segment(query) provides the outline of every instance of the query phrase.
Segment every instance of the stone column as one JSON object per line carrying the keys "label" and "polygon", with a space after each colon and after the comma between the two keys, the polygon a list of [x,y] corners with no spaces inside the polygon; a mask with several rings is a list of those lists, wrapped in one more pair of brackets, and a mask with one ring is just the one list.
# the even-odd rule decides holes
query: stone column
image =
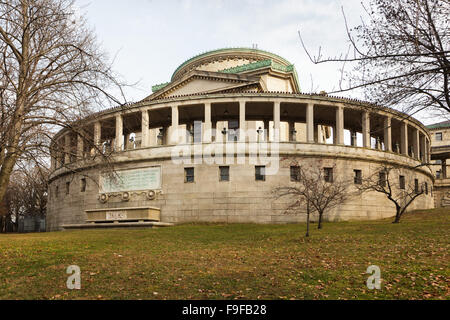
{"label": "stone column", "polygon": [[385,151],[392,151],[392,132],[391,121],[391,117],[386,117],[384,120],[384,139]]}
{"label": "stone column", "polygon": [[310,143],[314,143],[314,106],[312,103],[308,103],[306,113],[307,136],[307,142]]}
{"label": "stone column", "polygon": [[77,136],[77,156],[79,159],[83,159],[84,157],[84,141],[83,137],[79,134]]}
{"label": "stone column", "polygon": [[274,140],[275,142],[279,142],[280,140],[280,102],[274,102],[273,116],[274,126]]}
{"label": "stone column", "polygon": [[352,130],[350,132],[351,146],[352,146],[356,147],[357,145],[357,135],[356,131]]}
{"label": "stone column", "polygon": [[246,138],[246,122],[245,118],[246,112],[246,108],[245,101],[239,101],[239,142],[245,142]]}
{"label": "stone column", "polygon": [[426,139],[425,135],[422,135],[420,138],[420,150],[421,156],[420,161],[421,159],[422,163],[426,163],[426,159],[425,154],[426,156],[426,150],[425,146],[426,142],[425,143]]}
{"label": "stone column", "polygon": [[269,129],[270,123],[270,121],[268,120],[264,120],[264,140],[265,142],[269,142],[270,132],[270,127]]}
{"label": "stone column", "polygon": [[215,141],[218,142],[223,143],[227,140],[224,139],[224,135],[222,134],[222,130],[223,130],[225,126],[223,121],[217,121],[216,124],[216,136]]}
{"label": "stone column", "polygon": [[[194,142],[194,122],[191,122],[186,125],[186,130],[188,133],[186,139],[186,143],[190,144]],[[181,135],[180,133],[179,136]]]}
{"label": "stone column", "polygon": [[337,135],[336,130],[337,132],[337,128],[336,123],[333,127],[332,125],[332,132],[333,140],[333,144],[335,145],[339,144],[337,142]]}
{"label": "stone column", "polygon": [[401,135],[400,139],[401,145],[401,149],[400,147],[401,154],[408,155],[408,129],[407,131],[408,126],[406,122],[402,122],[401,125]]}
{"label": "stone column", "polygon": [[123,129],[123,118],[121,114],[117,115],[116,114],[116,118],[115,132],[115,152],[122,151],[124,146]]}
{"label": "stone column", "polygon": [[289,121],[288,124],[288,141],[293,142],[297,141],[296,140],[295,123],[294,121]]}
{"label": "stone column", "polygon": [[64,147],[64,163],[67,164],[71,162],[70,156],[71,150],[71,139],[70,134],[67,133],[64,137],[65,140],[63,141],[65,142]]}
{"label": "stone column", "polygon": [[414,128],[413,133],[413,146],[414,158],[416,159],[420,159],[419,148],[420,143],[419,140],[419,130],[416,128]]}
{"label": "stone column", "polygon": [[61,167],[61,152],[60,143],[59,141],[55,141],[55,145],[54,146],[55,150],[53,150],[55,162],[55,169],[57,169]]}
{"label": "stone column", "polygon": [[149,147],[150,145],[150,138],[149,119],[149,114],[148,110],[143,110],[142,112],[141,125],[141,146],[142,148]]}
{"label": "stone column", "polygon": [[258,142],[258,133],[255,131],[257,130],[256,121],[248,121],[246,125],[248,133],[248,141],[251,142]]}
{"label": "stone column", "polygon": [[101,139],[101,125],[100,121],[96,121],[94,125],[94,145],[98,148],[100,147]]}
{"label": "stone column", "polygon": [[214,138],[214,142],[218,141],[217,140],[218,133],[217,128],[217,121],[213,121],[215,122],[212,122],[212,135]]}
{"label": "stone column", "polygon": [[55,153],[56,165],[56,169],[61,168],[62,164],[63,166],[64,155],[63,151],[63,147],[60,140],[59,140],[55,143],[57,143],[56,147],[57,149]]}
{"label": "stone column", "polygon": [[322,127],[321,125],[315,125],[314,128],[314,141],[317,143],[321,143],[323,142]]}
{"label": "stone column", "polygon": [[363,143],[363,147],[367,148],[371,148],[370,126],[370,116],[369,112],[365,111],[362,115],[362,127]]}
{"label": "stone column", "polygon": [[203,138],[203,142],[207,143],[211,143],[212,141],[212,131],[211,112],[211,104],[212,103],[208,102],[204,104],[204,127]]}
{"label": "stone column", "polygon": [[339,106],[336,110],[336,122],[334,136],[335,134],[335,144],[342,145],[344,144],[344,113],[343,106]]}
{"label": "stone column", "polygon": [[58,150],[57,157],[59,164],[59,168],[63,167],[65,158],[65,144],[62,138],[58,141]]}
{"label": "stone column", "polygon": [[169,140],[169,144],[178,144],[180,139],[179,136],[180,136],[179,129],[179,113],[178,106],[172,106],[171,109],[171,115],[172,123],[169,131],[170,133]]}
{"label": "stone column", "polygon": [[376,137],[376,144],[375,148],[378,150],[379,150],[383,149],[381,147],[381,141],[379,137]]}
{"label": "stone column", "polygon": [[50,151],[51,155],[51,171],[54,171],[56,168],[56,162],[55,151],[52,150]]}
{"label": "stone column", "polygon": [[443,179],[446,179],[447,177],[447,170],[446,159],[442,159],[444,160],[441,160],[441,170],[442,174],[441,175]]}

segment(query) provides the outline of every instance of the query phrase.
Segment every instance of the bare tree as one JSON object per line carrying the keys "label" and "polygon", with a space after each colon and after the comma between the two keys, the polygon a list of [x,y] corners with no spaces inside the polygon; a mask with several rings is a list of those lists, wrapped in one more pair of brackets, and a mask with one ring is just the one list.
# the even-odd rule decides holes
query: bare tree
{"label": "bare tree", "polygon": [[5,232],[6,230],[6,225],[8,218],[9,212],[6,201],[4,200],[2,201],[0,201],[0,233]]}
{"label": "bare tree", "polygon": [[[339,62],[343,64],[341,69],[342,75],[338,90],[333,92],[342,92],[364,87],[366,100],[382,105],[403,106],[403,111],[411,115],[421,110],[436,111],[441,115],[450,116],[450,18],[450,1],[444,0],[371,0],[369,6],[364,8],[367,15],[356,28],[349,29],[344,13],[344,18],[347,28],[347,34],[350,45],[347,53],[334,57],[323,57],[320,48],[318,54],[312,55],[307,48],[299,32],[301,42],[305,51],[313,63]],[[343,69],[352,64],[354,69],[347,73]]]}
{"label": "bare tree", "polygon": [[325,169],[317,167],[309,168],[304,168],[299,166],[295,166],[297,172],[294,179],[295,183],[291,186],[284,186],[275,188],[273,192],[276,198],[288,197],[292,201],[286,209],[286,213],[294,213],[303,212],[306,207],[307,223],[307,237],[309,234],[309,221],[310,213],[316,212],[319,216],[318,223],[318,229],[322,229],[323,216],[326,211],[334,208],[342,204],[350,197],[350,193],[348,189],[349,183],[338,177],[333,177],[334,167]]}
{"label": "bare tree", "polygon": [[113,85],[119,85],[109,65],[106,64],[107,58],[99,49],[93,32],[87,28],[83,17],[76,17],[72,0],[0,0],[0,200],[4,198],[10,177],[18,161],[35,161],[41,164],[47,163],[52,137],[56,130],[66,126],[76,131],[75,123],[93,111],[93,106],[109,102],[121,104],[107,92]]}
{"label": "bare tree", "polygon": [[46,213],[46,209],[48,194],[48,185],[47,181],[49,172],[47,168],[39,167],[33,164],[26,167],[19,165],[17,168],[11,175],[8,187],[4,199],[5,206],[7,210],[4,222],[13,222],[17,225],[19,217],[28,216],[35,216],[44,217]]}
{"label": "bare tree", "polygon": [[362,192],[377,192],[383,194],[395,205],[396,211],[395,219],[393,223],[399,223],[402,216],[406,210],[411,204],[416,199],[423,194],[428,192],[428,187],[426,183],[419,184],[418,178],[414,182],[402,173],[401,167],[387,164],[382,164],[372,175],[367,178],[363,179],[361,185],[357,188]]}

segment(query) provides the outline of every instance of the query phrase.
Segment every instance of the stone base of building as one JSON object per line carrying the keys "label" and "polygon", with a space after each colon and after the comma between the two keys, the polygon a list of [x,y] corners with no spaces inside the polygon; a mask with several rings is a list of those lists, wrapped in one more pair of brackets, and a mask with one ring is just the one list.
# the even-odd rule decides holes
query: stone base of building
{"label": "stone base of building", "polygon": [[450,178],[446,178],[448,179],[436,179],[434,187],[435,207],[437,208],[446,207],[450,208]]}
{"label": "stone base of building", "polygon": [[62,225],[63,230],[70,230],[91,229],[95,229],[116,228],[148,228],[169,227],[175,225],[171,223],[159,222],[117,222],[115,223],[94,223],[78,224]]}
{"label": "stone base of building", "polygon": [[[122,196],[109,196],[106,202],[101,201],[98,184],[93,182],[87,184],[86,192],[73,192],[68,195],[51,196],[48,207],[47,224],[49,231],[56,231],[67,225],[80,225],[90,220],[88,213],[94,212],[109,213],[111,218],[121,219],[114,212],[127,211],[127,217],[136,221],[144,219],[131,216],[131,208],[160,208],[160,221],[172,224],[205,222],[214,223],[251,223],[272,224],[301,223],[305,222],[305,214],[286,214],[286,209],[291,202],[290,198],[274,199],[272,192],[276,187],[296,185],[290,179],[290,166],[297,163],[305,168],[315,168],[334,167],[335,178],[350,179],[349,193],[358,191],[353,183],[354,170],[361,170],[364,178],[371,175],[379,168],[378,158],[370,157],[376,151],[356,148],[326,145],[290,144],[285,147],[291,147],[295,155],[281,155],[276,174],[266,176],[264,181],[255,181],[255,164],[250,164],[247,156],[235,159],[235,163],[229,165],[229,181],[219,181],[219,164],[180,164],[166,159],[143,159],[138,162],[131,161],[116,164],[116,171],[131,169],[146,168],[150,165],[161,167],[161,189],[150,199],[147,192],[130,192],[125,202]],[[353,195],[343,204],[325,213],[324,221],[374,220],[394,217],[395,208],[385,195],[375,192]],[[431,175],[422,167],[411,169],[405,166],[401,172],[407,179],[408,185],[414,184],[414,179],[418,179],[420,185],[433,185]],[[427,209],[434,208],[434,201],[430,187],[428,193],[419,197],[410,205],[409,210]],[[69,174],[60,176],[50,183],[54,190],[56,184],[64,186],[67,181],[72,181],[73,190],[80,190],[76,177]],[[195,167],[195,176],[193,182],[185,182],[184,172],[186,167]],[[101,170],[92,168],[83,171],[83,176],[89,176],[98,181]],[[323,149],[321,154],[315,155],[306,154],[311,147]],[[116,227],[131,221],[123,221],[115,224],[107,223],[106,227]],[[394,163],[402,160],[400,156],[392,155]],[[352,157],[347,156],[352,151],[359,152]],[[98,223],[88,227],[100,227]],[[106,217],[96,217],[101,220]]]}

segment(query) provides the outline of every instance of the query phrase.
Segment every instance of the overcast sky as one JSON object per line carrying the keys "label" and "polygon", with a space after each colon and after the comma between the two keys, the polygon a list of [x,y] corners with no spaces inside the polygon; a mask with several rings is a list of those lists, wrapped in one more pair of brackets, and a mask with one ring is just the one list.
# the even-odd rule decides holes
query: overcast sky
{"label": "overcast sky", "polygon": [[[259,49],[265,50],[278,54],[294,64],[298,72],[301,90],[305,92],[325,90],[329,92],[336,88],[340,76],[339,65],[333,64],[314,65],[308,58],[301,46],[298,34],[299,29],[310,50],[316,53],[320,45],[325,56],[344,53],[348,46],[343,15],[341,11],[342,5],[350,27],[357,25],[364,12],[360,0],[164,0],[75,0],[81,13],[85,15],[103,47],[115,59],[114,68],[129,83],[139,82],[136,88],[127,90],[127,101],[138,101],[151,93],[151,86],[169,81],[174,70],[187,59],[204,52],[225,47],[250,47],[256,43]],[[340,94],[349,97],[362,98],[357,92]]]}

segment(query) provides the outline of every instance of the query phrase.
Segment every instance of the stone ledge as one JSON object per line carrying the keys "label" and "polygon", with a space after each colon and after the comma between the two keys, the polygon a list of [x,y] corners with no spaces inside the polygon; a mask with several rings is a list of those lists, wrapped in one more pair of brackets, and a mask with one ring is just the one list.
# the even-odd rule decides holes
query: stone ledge
{"label": "stone ledge", "polygon": [[100,223],[82,224],[78,224],[62,225],[63,230],[86,229],[93,229],[114,228],[138,228],[143,227],[147,228],[162,227],[169,227],[174,225],[173,223],[157,222],[123,222],[121,223]]}
{"label": "stone ledge", "polygon": [[[327,157],[335,159],[337,158],[347,160],[374,162],[385,162],[420,171],[432,176],[430,169],[426,166],[422,166],[420,161],[405,155],[376,149],[343,145],[326,144],[302,142],[280,142],[273,157]],[[160,163],[166,161],[172,161],[173,153],[176,148],[180,153],[182,149],[192,157],[198,157],[202,159],[201,165],[210,166],[204,159],[214,159],[215,156],[210,155],[205,151],[209,146],[213,146],[219,150],[223,150],[228,145],[233,145],[233,157],[243,157],[246,159],[244,164],[250,164],[250,158],[253,152],[250,147],[249,143],[236,142],[228,143],[215,142],[196,145],[191,144],[175,145],[142,148],[115,153],[110,161],[116,165],[120,165],[135,164],[140,162],[161,164]],[[61,176],[75,172],[95,168],[103,164],[99,161],[88,161],[69,164],[68,168],[63,167],[57,169],[50,174],[49,181],[51,182]],[[242,150],[238,145],[243,146]],[[268,152],[268,157],[272,156]],[[233,162],[233,164],[241,164]],[[219,164],[214,163],[215,166]]]}

